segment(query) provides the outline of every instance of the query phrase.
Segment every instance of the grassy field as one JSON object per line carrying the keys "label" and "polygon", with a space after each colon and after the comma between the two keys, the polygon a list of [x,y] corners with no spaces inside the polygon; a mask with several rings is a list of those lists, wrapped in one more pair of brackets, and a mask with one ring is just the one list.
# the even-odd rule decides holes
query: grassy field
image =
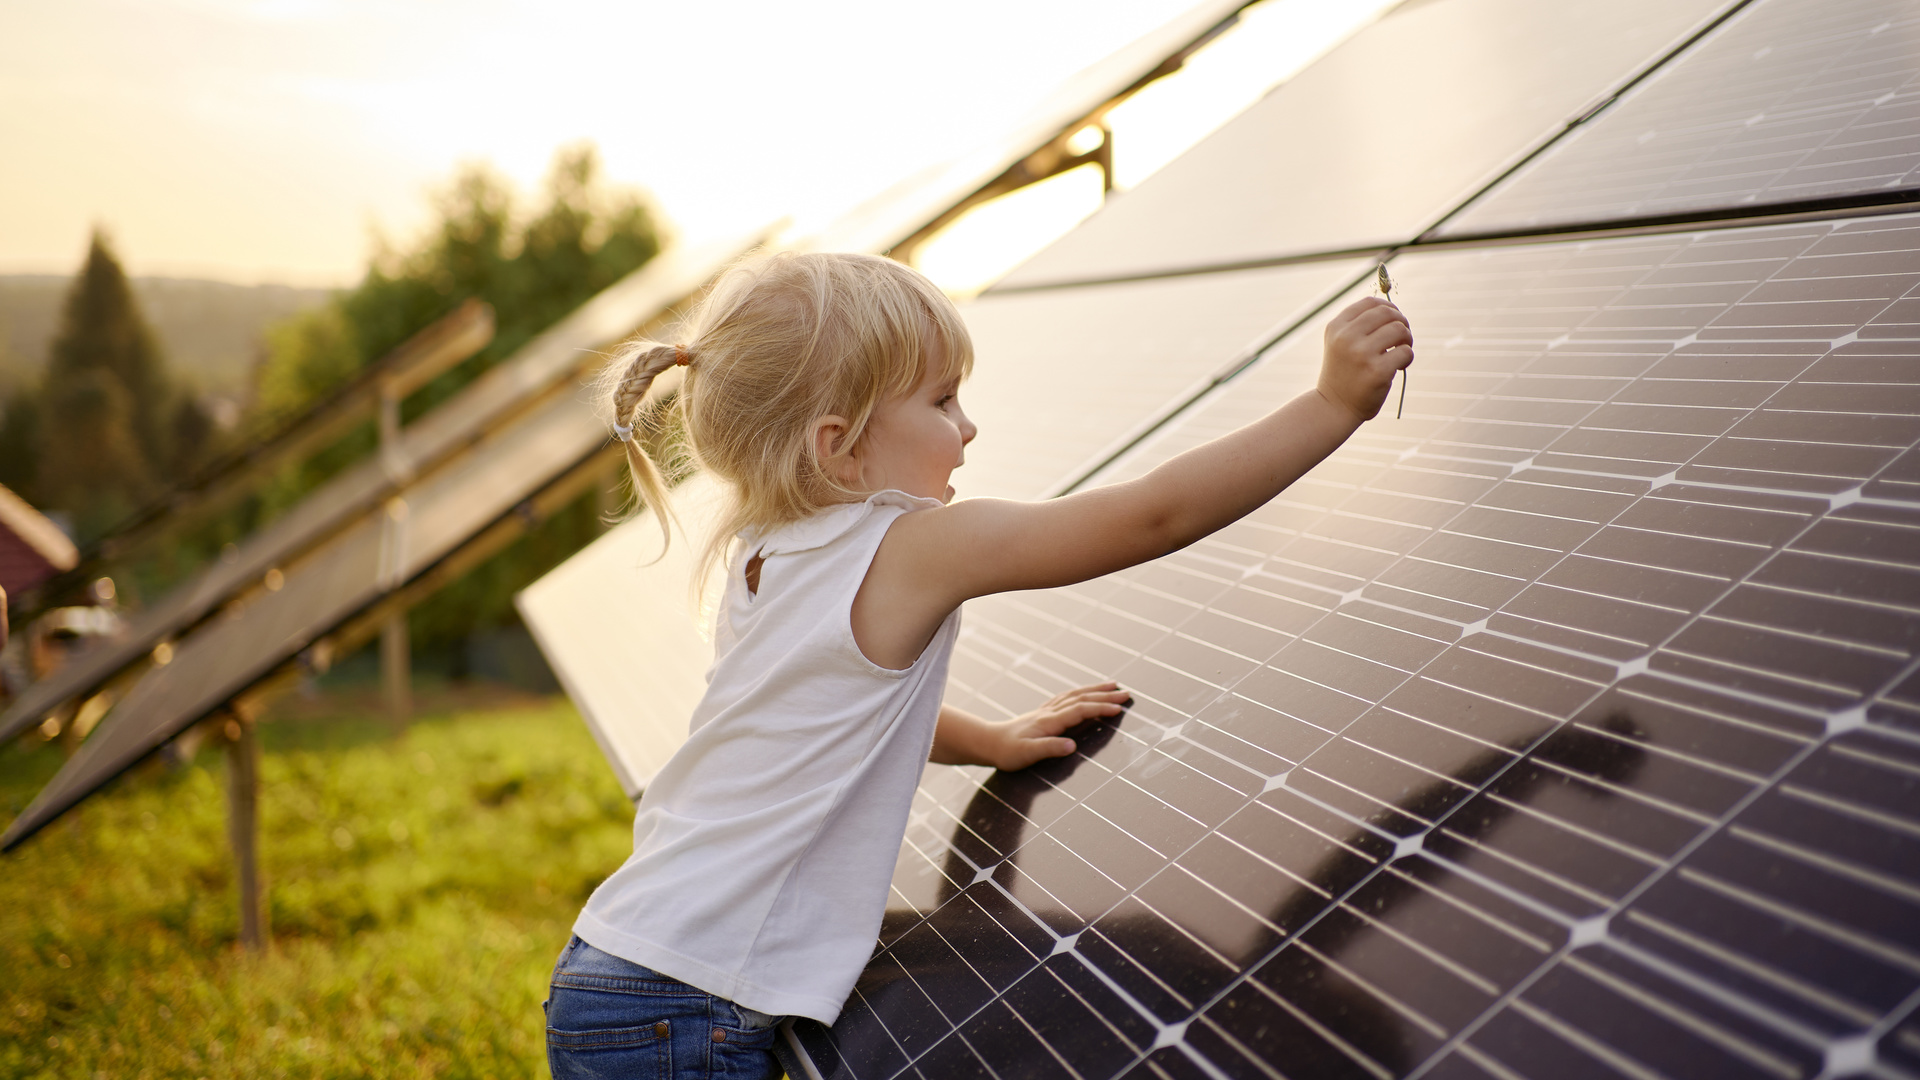
{"label": "grassy field", "polygon": [[[318,704],[264,725],[261,851],[270,897],[272,948],[257,957],[238,951],[235,889],[225,831],[224,757],[214,748],[185,768],[143,765],[0,862],[0,1077],[545,1077],[540,1005],[551,966],[585,897],[628,853],[632,812],[589,735],[566,701],[523,698],[463,708],[443,698],[423,718],[399,732],[360,709]],[[59,750],[36,742],[0,748],[0,820],[10,821],[60,765]]]}

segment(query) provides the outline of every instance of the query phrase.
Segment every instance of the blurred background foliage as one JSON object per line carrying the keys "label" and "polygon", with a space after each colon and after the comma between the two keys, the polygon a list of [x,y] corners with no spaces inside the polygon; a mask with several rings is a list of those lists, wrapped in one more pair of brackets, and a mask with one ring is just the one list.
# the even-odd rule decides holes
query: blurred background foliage
{"label": "blurred background foliage", "polygon": [[[403,424],[428,412],[598,292],[650,260],[661,247],[661,224],[641,193],[606,185],[591,143],[560,149],[534,206],[522,207],[507,183],[485,165],[466,166],[435,198],[435,224],[406,247],[382,242],[361,282],[268,327],[241,416],[221,430],[198,395],[193,377],[168,366],[107,238],[96,232],[85,266],[69,287],[58,331],[38,380],[16,380],[0,414],[0,481],[69,526],[83,547],[239,439],[254,438],[291,418],[470,297],[493,305],[497,332],[488,347],[414,393],[403,405]],[[411,621],[415,657],[424,666],[464,676],[474,636],[515,622],[510,596],[600,532],[598,498],[586,496],[414,611]],[[331,476],[374,451],[378,436],[371,420],[306,462],[287,467],[236,507],[114,567],[122,597],[137,604],[182,581],[222,549],[284,513]]]}

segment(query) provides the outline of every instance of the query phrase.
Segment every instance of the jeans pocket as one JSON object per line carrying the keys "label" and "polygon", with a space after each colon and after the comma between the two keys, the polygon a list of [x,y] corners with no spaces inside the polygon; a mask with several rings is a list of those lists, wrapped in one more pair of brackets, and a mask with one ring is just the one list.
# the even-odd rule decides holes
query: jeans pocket
{"label": "jeans pocket", "polygon": [[624,994],[613,995],[561,986],[553,987],[546,1031],[549,1064],[555,1080],[597,1080],[601,1078],[633,1078],[637,1080],[664,1080],[672,1075],[672,1034],[676,1027],[689,1023],[689,1017],[664,1015],[674,1009],[648,1009],[654,1002]]}

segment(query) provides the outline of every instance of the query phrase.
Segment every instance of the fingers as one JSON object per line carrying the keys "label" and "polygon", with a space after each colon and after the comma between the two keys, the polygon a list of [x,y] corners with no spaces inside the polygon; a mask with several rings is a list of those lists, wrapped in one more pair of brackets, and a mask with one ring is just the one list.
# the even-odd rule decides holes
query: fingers
{"label": "fingers", "polygon": [[1413,353],[1413,339],[1411,331],[1403,322],[1389,322],[1368,333],[1363,340],[1363,355],[1388,356],[1398,349],[1405,351],[1392,356],[1397,361],[1404,357],[1404,362],[1395,362],[1394,367],[1402,367],[1411,362]]}
{"label": "fingers", "polygon": [[1131,696],[1114,682],[1106,682],[1072,689],[1059,693],[1049,700],[1043,708],[1050,709],[1062,707],[1075,702],[1086,700],[1125,701]]}
{"label": "fingers", "polygon": [[1119,691],[1122,700],[1091,699],[1071,702],[1042,710],[1034,719],[1035,730],[1049,736],[1058,734],[1090,721],[1115,716],[1124,711],[1124,693]]}
{"label": "fingers", "polygon": [[1073,754],[1078,742],[1062,733],[1086,723],[1119,715],[1131,702],[1131,694],[1113,681],[1074,688],[1057,694],[1038,709],[1006,722],[995,764],[1002,769],[1021,769],[1045,759]]}
{"label": "fingers", "polygon": [[1391,306],[1389,302],[1381,298],[1369,296],[1360,298],[1341,310],[1329,323],[1329,331],[1333,331],[1352,321],[1365,312],[1381,306]]}
{"label": "fingers", "polygon": [[1057,737],[1053,738],[1023,740],[1010,750],[1007,758],[997,764],[998,768],[1009,771],[1024,769],[1043,760],[1071,755],[1078,747],[1071,738]]}
{"label": "fingers", "polygon": [[[1131,694],[1113,681],[1070,689],[1056,695],[1039,708],[1013,721],[1014,727],[1009,733],[1018,749],[1011,752],[1015,758],[1023,758],[1031,752],[1034,756],[1026,763],[1073,752],[1077,744],[1063,733],[1086,723],[1118,716],[1131,702]],[[1002,768],[1026,766],[1011,766],[1003,764]]]}
{"label": "fingers", "polygon": [[1411,344],[1411,330],[1404,314],[1396,307],[1384,301],[1379,301],[1358,313],[1342,327],[1339,333],[1329,335],[1337,340],[1371,344],[1378,335],[1398,333],[1405,335],[1405,343]]}
{"label": "fingers", "polygon": [[1344,332],[1351,326],[1358,325],[1363,335],[1384,322],[1395,319],[1405,323],[1405,317],[1394,303],[1378,297],[1363,297],[1349,305],[1336,315],[1327,325],[1327,335],[1329,339]]}

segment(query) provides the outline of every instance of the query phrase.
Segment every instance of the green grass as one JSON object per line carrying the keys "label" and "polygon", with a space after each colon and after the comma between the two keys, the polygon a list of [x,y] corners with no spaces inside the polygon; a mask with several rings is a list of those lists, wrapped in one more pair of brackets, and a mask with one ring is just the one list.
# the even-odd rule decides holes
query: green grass
{"label": "green grass", "polygon": [[[398,732],[362,712],[265,723],[260,847],[270,900],[272,947],[262,956],[238,950],[235,884],[225,829],[225,756],[208,748],[188,768],[140,767],[0,861],[0,1077],[513,1077],[546,1075],[540,1006],[547,976],[582,900],[629,852],[632,811],[583,725],[565,701],[536,700],[501,708],[441,712]],[[0,819],[11,820],[61,763],[57,747],[31,741],[0,749]]]}

